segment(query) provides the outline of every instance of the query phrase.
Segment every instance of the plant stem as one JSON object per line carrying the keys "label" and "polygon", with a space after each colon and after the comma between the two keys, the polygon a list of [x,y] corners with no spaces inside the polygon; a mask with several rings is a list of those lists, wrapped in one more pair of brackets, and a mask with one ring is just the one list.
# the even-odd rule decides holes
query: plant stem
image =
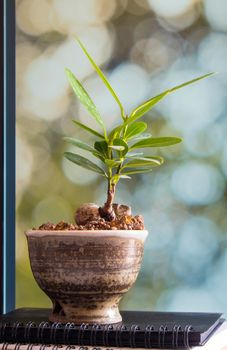
{"label": "plant stem", "polygon": [[114,200],[116,185],[112,183],[110,182],[112,181],[109,181],[108,186],[107,196],[107,200],[105,204],[106,207],[110,210],[112,210],[113,198]]}
{"label": "plant stem", "polygon": [[[108,184],[107,195],[107,199],[103,206],[99,208],[99,212],[101,217],[108,221],[110,221],[114,220],[116,216],[112,206],[115,194],[116,185],[113,181],[112,183],[112,167],[109,167],[108,170]],[[111,159],[113,158],[112,150],[109,147],[108,155],[110,160]]]}
{"label": "plant stem", "polygon": [[110,221],[114,220],[116,216],[112,206],[115,194],[116,185],[111,181],[111,176],[108,180],[107,201],[106,199],[104,206],[99,208],[99,212],[101,217],[105,218],[105,220]]}

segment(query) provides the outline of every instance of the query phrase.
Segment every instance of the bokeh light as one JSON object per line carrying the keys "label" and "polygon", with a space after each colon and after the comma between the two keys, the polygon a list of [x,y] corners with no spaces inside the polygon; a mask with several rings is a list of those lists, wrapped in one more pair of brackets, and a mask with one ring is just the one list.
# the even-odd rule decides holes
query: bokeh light
{"label": "bokeh light", "polygon": [[83,0],[83,7],[80,0],[63,0],[65,1],[57,0],[52,0],[52,11],[56,13],[57,19],[57,25],[56,29],[61,32],[64,32],[68,34],[74,34],[82,30],[87,28],[87,26],[105,22],[111,17],[115,10],[115,0],[110,2],[107,0]]}
{"label": "bokeh light", "polygon": [[20,202],[23,192],[27,187],[29,185],[32,172],[32,168],[34,160],[33,155],[31,151],[29,146],[22,136],[18,129],[17,128],[16,150],[16,161],[17,175],[16,179],[17,195],[17,204],[20,203]]}
{"label": "bokeh light", "polygon": [[137,41],[131,50],[131,57],[132,61],[139,64],[144,66],[144,67],[148,72],[152,72],[161,70],[165,68],[172,62],[177,58],[180,53],[181,49],[181,44],[178,39],[173,37],[164,31],[158,30],[153,33],[151,39],[142,39]]}
{"label": "bokeh light", "polygon": [[221,0],[217,1],[213,0],[207,0],[205,1],[204,2],[204,9],[205,15],[210,24],[212,28],[218,31],[227,31],[227,17],[226,19],[227,4],[225,0]]}
{"label": "bokeh light", "polygon": [[[225,106],[226,94],[218,80],[210,78],[198,83],[190,88],[186,87],[183,89],[170,96],[160,105],[160,109],[170,120],[175,128],[181,130],[181,131],[196,130],[206,127],[219,118],[225,110]],[[198,76],[203,74],[203,72],[190,70],[190,68],[181,68],[177,65],[171,69],[162,82],[162,87],[168,87],[176,85],[188,80],[193,79],[193,77]],[[189,62],[182,62],[181,64],[186,64]],[[212,99],[212,104],[208,103]],[[192,102],[196,100],[196,104]],[[193,64],[190,61],[190,66]]]}
{"label": "bokeh light", "polygon": [[222,157],[221,162],[222,169],[227,179],[227,142],[225,141],[223,149]]}
{"label": "bokeh light", "polygon": [[20,29],[27,34],[35,36],[41,35],[53,29],[51,24],[51,20],[53,15],[52,7],[50,2],[46,0],[23,0],[18,3],[17,8],[17,24]]}
{"label": "bokeh light", "polygon": [[[221,306],[219,309],[222,310],[225,308],[226,298],[227,282],[226,278],[222,277],[226,275],[227,263],[227,253],[225,252],[220,258],[215,265],[213,265],[211,272],[206,282],[206,286],[207,290],[212,291],[212,294],[216,296],[216,298]],[[226,240],[222,243],[226,244]],[[220,288],[220,285],[222,285],[222,288]]]}
{"label": "bokeh light", "polygon": [[[67,67],[71,69],[79,80],[81,80],[90,75],[94,70],[87,58],[85,57],[81,48],[77,45],[75,40],[73,36],[69,36],[66,40],[61,43],[52,54],[52,61],[58,64],[58,70],[57,74],[65,76],[64,69]],[[105,61],[109,59],[113,48],[113,44],[111,36],[111,32],[103,25],[96,25],[98,26],[88,27],[87,30],[80,35],[80,38],[84,44],[88,49],[90,53],[97,63],[97,64],[102,65]]]}
{"label": "bokeh light", "polygon": [[62,220],[68,221],[72,221],[72,209],[68,202],[62,197],[55,195],[51,195],[46,197],[45,197],[39,202],[37,204],[33,211],[32,216],[32,221],[34,222],[34,226],[37,227],[44,222],[58,222]]}
{"label": "bokeh light", "polygon": [[164,0],[150,0],[148,1],[152,9],[155,11],[157,15],[165,17],[172,17],[179,16],[185,13],[192,5],[192,1],[190,0],[170,0],[167,2]]}
{"label": "bokeh light", "polygon": [[181,281],[190,283],[191,284],[195,284],[204,279],[209,270],[213,260],[218,250],[218,236],[220,233],[214,222],[204,217],[195,217],[187,220],[182,227],[176,243],[176,250],[173,256],[173,269],[176,275]]}
{"label": "bokeh light", "polygon": [[198,60],[201,66],[210,71],[213,71],[218,73],[216,77],[220,80],[225,84],[227,79],[227,68],[225,62],[227,58],[227,35],[223,33],[212,32],[206,36],[201,42],[199,46],[198,55]]}
{"label": "bokeh light", "polygon": [[146,99],[149,90],[149,82],[148,77],[145,70],[138,65],[126,62],[121,64],[116,68],[115,68],[110,76],[110,82],[114,88],[115,88],[119,95],[127,113],[130,113],[133,108],[135,107],[145,99]]}
{"label": "bokeh light", "polygon": [[196,8],[192,6],[187,10],[189,11],[184,12],[181,16],[159,17],[158,20],[161,26],[167,30],[167,31],[174,32],[180,31],[185,29],[189,27],[196,21],[199,16],[199,12],[197,8]]}
{"label": "bokeh light", "polygon": [[195,131],[184,132],[184,144],[187,149],[189,153],[195,157],[202,157],[200,158],[212,156],[219,153],[223,146],[223,130],[218,123],[213,123],[212,128],[208,127]]}
{"label": "bokeh light", "polygon": [[223,177],[219,171],[213,166],[209,164],[203,163],[196,161],[189,161],[186,163],[181,165],[173,172],[171,184],[172,189],[177,198],[184,203],[191,205],[203,205],[208,204],[214,202],[218,200],[223,196],[225,187],[225,181]]}
{"label": "bokeh light", "polygon": [[66,90],[68,85],[67,80],[65,76],[62,72],[62,67],[60,67],[55,60],[51,60],[51,58],[43,56],[32,62],[28,67],[24,78],[27,89],[29,90],[31,94],[43,100],[47,100],[56,99],[60,98],[66,94]]}
{"label": "bokeh light", "polygon": [[222,312],[222,306],[221,304],[214,295],[209,292],[211,291],[204,288],[181,287],[162,293],[165,294],[161,296],[158,303],[160,309],[164,306],[165,310],[170,311],[175,311],[184,312],[186,311],[191,312],[191,310],[197,310],[197,312],[205,312],[209,309],[209,312]]}

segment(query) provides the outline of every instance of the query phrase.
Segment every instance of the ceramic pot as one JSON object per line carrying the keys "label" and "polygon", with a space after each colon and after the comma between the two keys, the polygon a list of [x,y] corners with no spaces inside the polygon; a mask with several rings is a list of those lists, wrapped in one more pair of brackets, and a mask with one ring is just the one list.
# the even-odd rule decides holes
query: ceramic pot
{"label": "ceramic pot", "polygon": [[31,230],[26,232],[28,243],[30,262],[34,277],[40,287],[49,297],[53,303],[53,309],[49,319],[54,322],[67,323],[65,322],[108,324],[121,322],[121,317],[118,307],[119,302],[123,295],[132,287],[139,273],[144,247],[144,243],[148,232],[145,230],[137,230],[73,231],[49,231]]}

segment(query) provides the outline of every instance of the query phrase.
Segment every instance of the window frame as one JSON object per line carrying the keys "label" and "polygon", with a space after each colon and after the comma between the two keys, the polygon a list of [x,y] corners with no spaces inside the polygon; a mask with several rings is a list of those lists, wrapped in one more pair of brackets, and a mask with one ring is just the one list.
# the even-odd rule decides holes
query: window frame
{"label": "window frame", "polygon": [[5,313],[15,309],[15,186],[15,111],[15,0],[0,0],[1,32],[0,42],[1,50],[0,66],[1,72],[0,105],[1,109],[0,118],[0,131],[1,135],[0,146],[0,178],[1,190],[0,213],[1,226],[0,231],[0,246],[1,250],[0,257],[0,313]]}

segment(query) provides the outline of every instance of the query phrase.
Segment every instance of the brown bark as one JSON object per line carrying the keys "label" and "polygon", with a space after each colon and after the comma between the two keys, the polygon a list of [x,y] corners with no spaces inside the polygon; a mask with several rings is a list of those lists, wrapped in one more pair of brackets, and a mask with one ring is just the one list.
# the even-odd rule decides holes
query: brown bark
{"label": "brown bark", "polygon": [[101,217],[108,221],[110,221],[114,220],[116,216],[113,207],[113,202],[115,194],[115,191],[116,185],[112,184],[109,183],[108,186],[107,196],[107,200],[104,205],[104,206],[99,208],[99,212]]}

